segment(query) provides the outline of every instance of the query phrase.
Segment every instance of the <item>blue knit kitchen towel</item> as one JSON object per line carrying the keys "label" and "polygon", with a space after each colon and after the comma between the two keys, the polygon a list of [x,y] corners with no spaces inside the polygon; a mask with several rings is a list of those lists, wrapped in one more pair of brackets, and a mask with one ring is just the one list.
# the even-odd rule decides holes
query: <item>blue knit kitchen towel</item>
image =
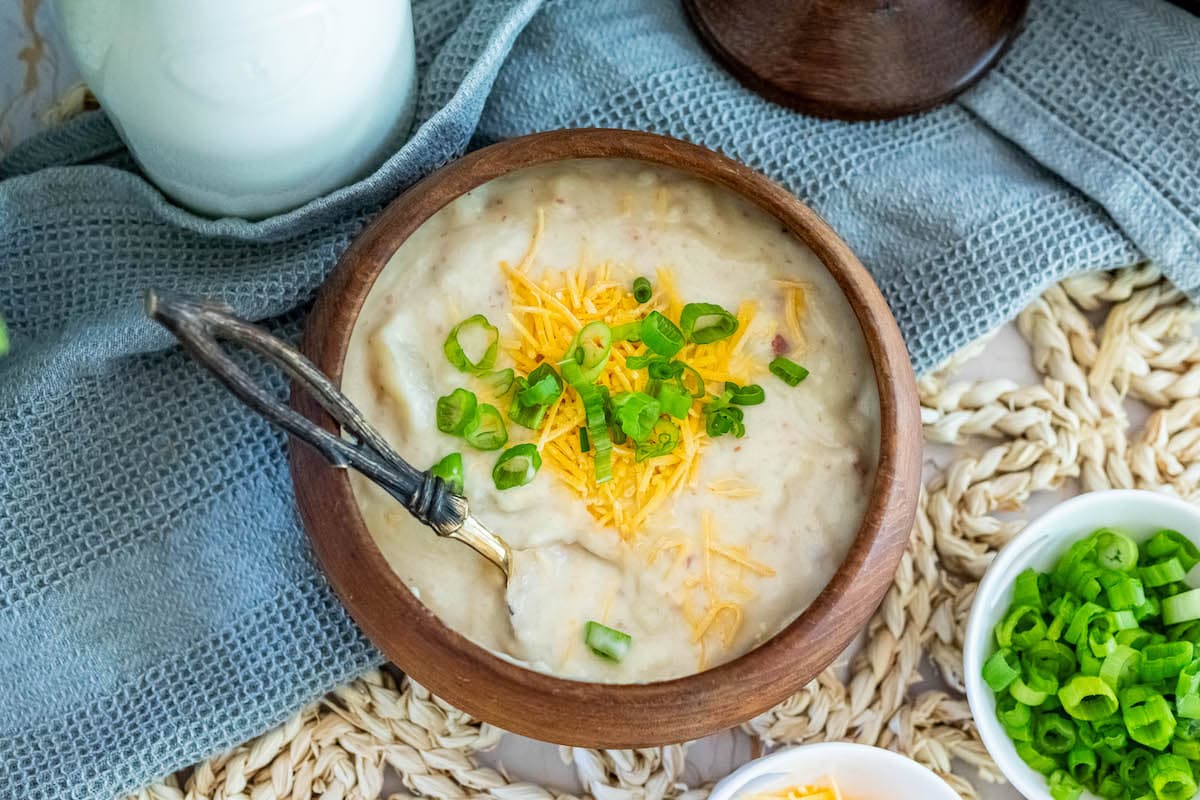
{"label": "blue knit kitchen towel", "polygon": [[224,296],[242,313],[295,336],[313,292],[366,219],[405,186],[471,145],[553,127],[606,125],[656,130],[713,146],[777,179],[827,217],[863,259],[890,300],[920,371],[1014,314],[1045,286],[1067,275],[1152,259],[1193,298],[1200,293],[1200,20],[1159,0],[1042,0],[1034,2],[1025,30],[999,68],[958,102],[922,116],[890,122],[853,124],[807,118],[761,100],[724,73],[698,43],[675,2],[656,0],[418,0],[414,4],[422,75],[417,128],[405,147],[367,179],[280,217],[257,222],[201,219],[171,205],[143,180],[102,113],[88,115],[18,148],[0,163],[0,312],[9,322],[14,353],[0,361],[0,798],[108,798],[254,735],[379,659],[334,598],[313,562],[295,512],[281,437],[245,411],[142,316],[140,293],[150,286]]}

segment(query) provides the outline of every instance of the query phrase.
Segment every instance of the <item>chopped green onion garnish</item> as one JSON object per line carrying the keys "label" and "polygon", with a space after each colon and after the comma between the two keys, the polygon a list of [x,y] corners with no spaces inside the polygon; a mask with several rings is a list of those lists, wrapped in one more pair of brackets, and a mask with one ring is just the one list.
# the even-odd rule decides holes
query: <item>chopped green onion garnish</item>
{"label": "chopped green onion garnish", "polygon": [[637,443],[643,441],[649,436],[660,413],[661,408],[658,400],[643,392],[623,392],[613,396],[611,400],[615,421],[625,435]]}
{"label": "chopped green onion garnish", "polygon": [[508,440],[507,430],[503,418],[498,410],[492,404],[480,404],[468,422],[462,434],[467,443],[479,450],[489,451],[500,449]]}
{"label": "chopped green onion garnish", "polygon": [[698,344],[709,344],[729,337],[737,331],[739,324],[736,316],[719,305],[708,303],[688,303],[683,307],[680,318],[680,328],[688,341]]}
{"label": "chopped green onion garnish", "polygon": [[1069,680],[1057,693],[1063,708],[1070,716],[1081,720],[1090,721],[1103,719],[1115,713],[1119,705],[1117,696],[1113,689],[1098,676],[1089,676],[1077,675]]}
{"label": "chopped green onion garnish", "polygon": [[629,341],[640,341],[641,333],[641,320],[611,327],[612,342]]}
{"label": "chopped green onion garnish", "polygon": [[773,359],[769,365],[769,371],[790,386],[796,386],[807,377],[809,373],[807,369],[785,357],[780,356]]}
{"label": "chopped green onion garnish", "polygon": [[7,354],[9,350],[9,341],[7,328],[3,318],[0,316],[0,356],[3,356]]}
{"label": "chopped green onion garnish", "polygon": [[573,339],[559,364],[565,380],[574,387],[594,382],[606,366],[610,357],[613,338],[611,329],[604,322],[594,321],[584,326]]}
{"label": "chopped green onion garnish", "polygon": [[1189,642],[1181,641],[1148,644],[1142,651],[1139,672],[1142,682],[1152,683],[1170,679],[1174,681],[1182,670],[1191,663],[1193,656],[1193,645]]}
{"label": "chopped green onion garnish", "polygon": [[438,398],[436,405],[436,423],[439,431],[455,435],[462,435],[468,423],[475,413],[477,406],[477,399],[474,393],[462,388],[456,388],[451,394]]}
{"label": "chopped green onion garnish", "polygon": [[606,395],[599,386],[593,385],[584,385],[578,389],[584,409],[586,427],[594,455],[595,481],[600,484],[612,479],[612,443],[609,435],[606,411]]}
{"label": "chopped green onion garnish", "polygon": [[[494,365],[498,352],[499,334],[497,329],[489,323],[485,316],[477,314],[468,318],[452,328],[445,341],[443,349],[447,360],[460,371],[481,375],[491,370]],[[483,351],[477,360],[471,360],[459,338],[464,335],[475,337],[484,336],[482,348],[476,343],[468,343],[474,345],[472,349]]]}
{"label": "chopped green onion garnish", "polygon": [[525,380],[525,386],[518,391],[517,400],[524,406],[541,406],[548,405],[561,396],[563,389],[563,383],[558,374],[550,364],[542,363],[531,372]]}
{"label": "chopped green onion garnish", "polygon": [[1131,538],[1118,531],[1110,529],[1102,529],[1094,534],[1096,541],[1095,555],[1099,566],[1105,569],[1127,572],[1137,566],[1138,558],[1138,546]]}
{"label": "chopped green onion garnish", "polygon": [[644,354],[634,355],[626,358],[626,366],[630,369],[637,370],[647,368],[651,362],[659,357],[649,353]]}
{"label": "chopped green onion garnish", "polygon": [[493,480],[497,489],[504,490],[525,485],[531,482],[542,464],[542,459],[535,444],[523,443],[505,450],[498,459],[492,471]]}
{"label": "chopped green onion garnish", "polygon": [[644,344],[651,350],[659,355],[669,358],[674,357],[685,344],[685,338],[679,327],[657,311],[653,311],[641,322],[641,337]]}
{"label": "chopped green onion garnish", "polygon": [[586,427],[580,427],[578,432],[579,438],[580,450],[583,454],[589,452],[590,446],[588,432]]}
{"label": "chopped green onion garnish", "polygon": [[1197,793],[1197,785],[1191,764],[1181,756],[1170,754],[1162,754],[1155,757],[1148,770],[1150,787],[1158,800],[1188,800]]}
{"label": "chopped green onion garnish", "polygon": [[1161,601],[1162,617],[1165,624],[1170,625],[1200,619],[1200,589],[1195,589],[1165,598]]}
{"label": "chopped green onion garnish", "polygon": [[638,442],[635,447],[635,461],[640,462],[650,458],[668,454],[678,446],[681,436],[681,432],[677,425],[665,417],[660,417],[654,424],[649,436],[643,441]]}
{"label": "chopped green onion garnish", "polygon": [[659,357],[651,359],[647,366],[648,375],[651,379],[664,381],[673,379],[682,375],[684,370],[684,363]]}
{"label": "chopped green onion garnish", "polygon": [[659,387],[656,397],[659,402],[662,412],[678,419],[686,418],[693,402],[691,395],[675,384],[667,383]]}
{"label": "chopped green onion garnish", "polygon": [[741,408],[734,406],[728,406],[715,409],[710,408],[706,409],[706,433],[713,438],[732,433],[736,438],[741,438],[745,435],[744,414]]}
{"label": "chopped green onion garnish", "polygon": [[729,402],[742,406],[749,406],[761,404],[765,401],[765,393],[763,389],[760,385],[754,384],[742,387],[735,383],[727,381],[725,384],[725,389],[732,392]]}
{"label": "chopped green onion garnish", "polygon": [[617,662],[621,661],[630,649],[632,638],[629,634],[609,627],[594,621],[588,621],[585,626],[584,639],[587,646],[597,655]]}
{"label": "chopped green onion garnish", "polygon": [[480,377],[497,398],[507,394],[514,384],[515,378],[515,371],[511,368],[490,372]]}
{"label": "chopped green onion garnish", "polygon": [[643,304],[649,301],[652,296],[652,286],[649,280],[644,277],[637,277],[633,282],[632,291],[635,299],[639,304]]}
{"label": "chopped green onion garnish", "polygon": [[983,679],[994,692],[1001,692],[1020,676],[1020,664],[1010,649],[1001,649],[992,654],[985,663],[983,669]]}
{"label": "chopped green onion garnish", "polygon": [[429,472],[436,477],[441,478],[453,493],[460,495],[465,494],[465,479],[461,453],[453,452],[444,457],[430,468]]}

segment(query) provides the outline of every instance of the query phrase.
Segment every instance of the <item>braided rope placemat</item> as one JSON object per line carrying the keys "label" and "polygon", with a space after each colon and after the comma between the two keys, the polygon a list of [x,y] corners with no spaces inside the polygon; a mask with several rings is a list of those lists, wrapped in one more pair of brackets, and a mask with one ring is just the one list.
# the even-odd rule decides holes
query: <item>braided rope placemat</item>
{"label": "braided rope placemat", "polygon": [[[977,780],[996,781],[1000,777],[980,742],[963,695],[961,643],[976,584],[993,555],[1024,523],[996,514],[1021,510],[1033,493],[1061,488],[1075,478],[1079,489],[1140,488],[1171,492],[1194,502],[1200,499],[1200,337],[1194,332],[1200,313],[1149,264],[1071,279],[1051,288],[1019,316],[1018,328],[1029,344],[1041,383],[1025,386],[1006,379],[951,382],[955,370],[982,350],[983,342],[974,344],[919,384],[926,442],[956,446],[952,461],[925,481],[911,543],[886,598],[868,626],[866,644],[851,660],[848,681],[831,669],[788,700],[742,727],[766,746],[848,739],[895,749],[934,769],[965,797],[976,798],[976,786],[951,770],[953,760],[969,766]],[[496,746],[503,733],[460,712],[408,679],[376,670],[355,680],[265,735],[130,796],[139,800],[307,800],[373,800],[381,795],[386,771],[394,771],[408,792],[432,797],[546,800],[567,796],[483,766],[475,754]],[[650,800],[705,797],[708,787],[689,787],[683,778],[688,745],[614,751],[560,748],[587,793],[601,800]],[[1134,429],[1125,401],[1128,397],[1152,409],[1143,426]],[[950,690],[922,688],[922,667],[937,671]]]}

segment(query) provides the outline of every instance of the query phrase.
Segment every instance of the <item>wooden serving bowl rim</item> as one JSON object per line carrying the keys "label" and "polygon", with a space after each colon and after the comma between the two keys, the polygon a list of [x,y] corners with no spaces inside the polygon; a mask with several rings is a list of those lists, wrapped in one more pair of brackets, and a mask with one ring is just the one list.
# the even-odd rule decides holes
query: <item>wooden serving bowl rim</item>
{"label": "wooden serving bowl rim", "polygon": [[[320,369],[340,384],[346,351],[359,311],[378,274],[403,242],[432,215],[462,194],[502,175],[549,162],[598,158],[637,160],[701,176],[750,200],[785,225],[816,254],[837,280],[859,320],[874,366],[880,398],[880,458],[866,515],[845,559],[815,601],[776,636],[730,662],[686,677],[640,684],[605,684],[563,679],[525,668],[482,647],[444,624],[407,588],[376,545],[359,512],[346,471],[332,467],[307,445],[291,443],[290,464],[300,512],[317,558],[339,598],[372,642],[417,682],[463,711],[513,732],[554,743],[603,748],[652,746],[694,739],[737,725],[783,701],[826,668],[864,627],[889,586],[909,539],[919,491],[921,434],[915,380],[901,334],[878,287],[847,246],[824,220],[783,188],[748,167],[700,146],[650,133],[607,129],[572,129],[528,135],[483,148],[442,167],[393,200],[354,240],[321,290],[306,327],[302,350]],[[292,407],[333,433],[336,423],[304,392],[292,391]]]}

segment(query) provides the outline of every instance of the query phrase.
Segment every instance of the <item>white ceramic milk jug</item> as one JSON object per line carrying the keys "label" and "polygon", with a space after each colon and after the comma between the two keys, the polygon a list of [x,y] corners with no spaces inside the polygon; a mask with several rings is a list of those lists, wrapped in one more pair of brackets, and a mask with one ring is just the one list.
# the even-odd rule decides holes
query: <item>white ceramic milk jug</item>
{"label": "white ceramic milk jug", "polygon": [[256,218],[287,210],[369,173],[399,147],[411,124],[415,95],[415,56],[410,0],[54,0],[66,40],[84,78],[114,122],[143,170],[164,192],[182,204],[207,215]]}

